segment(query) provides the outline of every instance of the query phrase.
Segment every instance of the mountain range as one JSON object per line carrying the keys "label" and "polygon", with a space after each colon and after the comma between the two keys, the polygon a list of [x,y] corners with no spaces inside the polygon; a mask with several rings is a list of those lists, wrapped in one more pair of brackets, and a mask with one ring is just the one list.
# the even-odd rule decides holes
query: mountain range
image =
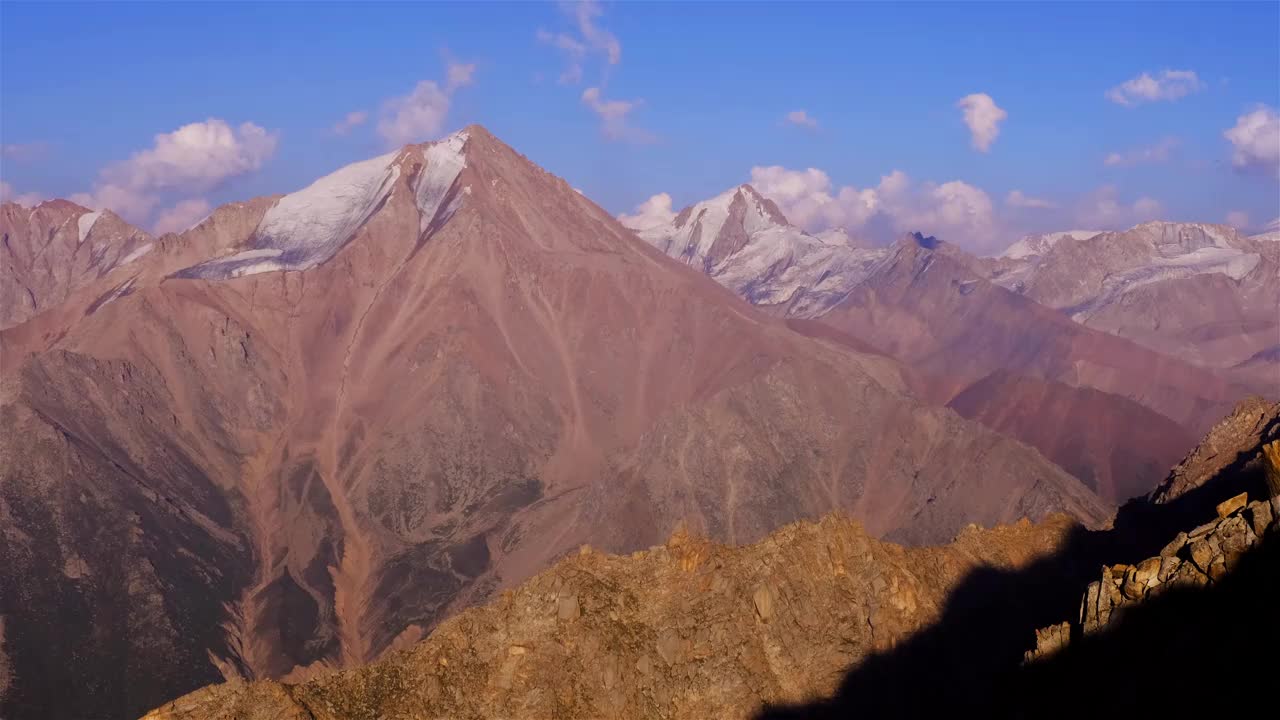
{"label": "mountain range", "polygon": [[[435,142],[411,146],[342,168],[293,193],[222,205],[189,230],[154,237],[114,215],[61,200],[0,208],[4,255],[0,282],[0,704],[3,717],[133,717],[203,685],[225,680],[308,681],[409,649],[466,607],[505,602],[503,593],[576,552],[586,574],[607,554],[643,551],[679,533],[687,562],[739,562],[707,543],[757,543],[780,527],[837,512],[857,522],[790,531],[841,547],[831,562],[857,575],[872,647],[925,626],[962,577],[983,565],[1017,568],[1056,546],[1075,523],[1102,529],[1125,500],[1145,494],[1247,394],[1275,394],[1276,272],[1278,243],[1217,226],[1148,224],[1123,233],[1076,232],[1025,239],[1000,258],[981,258],[918,232],[876,248],[839,229],[813,235],[791,225],[775,203],[745,184],[682,211],[669,223],[633,230],[477,125]],[[713,629],[671,640],[656,630],[660,657],[703,657],[722,640]],[[630,660],[606,672],[604,702],[628,708]],[[761,623],[786,594],[771,585],[750,597]],[[571,620],[587,606],[560,593],[555,613]],[[768,697],[799,699],[794,679],[782,679]],[[520,663],[511,660],[494,682],[509,691]],[[609,585],[647,576],[648,569],[600,576]],[[775,664],[767,643],[743,662]],[[833,668],[856,657],[842,650],[823,661]],[[920,586],[921,566],[938,575]]]}
{"label": "mountain range", "polygon": [[[339,170],[294,193],[222,206],[189,231],[152,238],[115,218],[62,201],[3,209],[7,296],[35,298],[1,330],[0,601],[5,717],[131,717],[201,685],[228,678],[306,679],[409,647],[458,610],[490,599],[583,545],[626,553],[660,542],[678,527],[727,543],[752,542],[783,524],[840,510],[862,521],[870,535],[911,543],[946,542],[971,523],[990,525],[1062,511],[1092,526],[1107,521],[1109,502],[1034,448],[953,412],[921,392],[920,372],[893,356],[817,332],[797,332],[791,318],[756,308],[643,241],[586,198],[475,125],[435,143],[413,145]],[[54,256],[69,259],[76,272],[51,271]]]}

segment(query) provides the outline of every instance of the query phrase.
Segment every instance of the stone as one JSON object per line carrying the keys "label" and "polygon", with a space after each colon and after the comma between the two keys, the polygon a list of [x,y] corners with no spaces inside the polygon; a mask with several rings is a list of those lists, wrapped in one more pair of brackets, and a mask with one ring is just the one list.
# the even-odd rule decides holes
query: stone
{"label": "stone", "polygon": [[1187,544],[1188,536],[1186,532],[1179,532],[1177,536],[1160,551],[1159,555],[1163,557],[1175,557],[1180,550]]}
{"label": "stone", "polygon": [[671,628],[666,628],[662,632],[657,642],[657,651],[660,657],[669,665],[675,665],[680,659],[682,646],[683,644],[678,632]]}
{"label": "stone", "polygon": [[1207,540],[1197,540],[1191,544],[1190,555],[1192,561],[1201,572],[1207,574],[1210,565],[1215,555],[1213,548]]}
{"label": "stone", "polygon": [[579,617],[580,613],[580,608],[577,595],[570,595],[559,598],[557,605],[557,615],[559,620],[566,622],[571,622]]}
{"label": "stone", "polygon": [[1248,501],[1247,493],[1243,492],[1231,498],[1218,504],[1215,508],[1219,518],[1225,518],[1245,507]]}
{"label": "stone", "polygon": [[773,614],[773,609],[774,599],[772,589],[767,585],[762,585],[757,588],[753,594],[753,602],[757,614],[762,621],[768,622]]}
{"label": "stone", "polygon": [[1252,530],[1257,537],[1261,538],[1271,525],[1273,520],[1270,503],[1261,501],[1255,501],[1248,506],[1247,512]]}
{"label": "stone", "polygon": [[1160,559],[1161,564],[1158,576],[1159,582],[1164,583],[1168,582],[1174,576],[1182,562],[1179,558],[1170,556],[1162,556]]}
{"label": "stone", "polygon": [[1217,582],[1227,575],[1228,569],[1225,556],[1218,556],[1213,559],[1210,565],[1207,573],[1210,579]]}
{"label": "stone", "polygon": [[1162,566],[1161,558],[1157,557],[1153,557],[1145,560],[1136,565],[1134,571],[1134,577],[1137,583],[1147,588],[1154,586],[1160,582],[1159,577],[1160,570]]}
{"label": "stone", "polygon": [[1130,600],[1139,600],[1144,596],[1146,589],[1146,585],[1138,580],[1136,568],[1131,566],[1125,574],[1121,590],[1124,597]]}

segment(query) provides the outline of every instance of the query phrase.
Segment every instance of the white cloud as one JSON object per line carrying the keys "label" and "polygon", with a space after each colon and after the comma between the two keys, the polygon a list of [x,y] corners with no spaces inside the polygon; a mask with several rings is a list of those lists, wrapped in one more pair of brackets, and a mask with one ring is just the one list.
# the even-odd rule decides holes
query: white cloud
{"label": "white cloud", "polygon": [[1145,72],[1107,91],[1105,96],[1113,102],[1124,106],[1131,107],[1147,102],[1164,101],[1173,101],[1202,90],[1205,86],[1194,71],[1186,70],[1165,70],[1154,76]]}
{"label": "white cloud", "polygon": [[347,113],[342,120],[332,126],[330,130],[331,134],[342,136],[347,134],[354,129],[365,124],[369,117],[369,112],[362,110],[358,110]]}
{"label": "white cloud", "polygon": [[5,181],[0,181],[0,202],[13,202],[24,207],[32,207],[38,204],[46,198],[37,193],[18,193],[11,184]]}
{"label": "white cloud", "polygon": [[1076,208],[1074,222],[1077,226],[1101,229],[1119,229],[1160,217],[1163,213],[1162,205],[1155,199],[1143,196],[1131,203],[1126,203],[1120,200],[1118,189],[1112,184],[1100,188],[1081,199]]}
{"label": "white cloud", "polygon": [[1236,125],[1222,133],[1233,146],[1233,165],[1239,169],[1257,169],[1274,174],[1280,171],[1280,116],[1274,108],[1259,106],[1258,108],[1237,118]]}
{"label": "white cloud", "polygon": [[981,152],[987,152],[999,133],[999,124],[1007,118],[1006,111],[997,106],[993,99],[985,93],[975,93],[961,98],[955,105],[962,110],[964,121],[971,133],[971,146]]}
{"label": "white cloud", "polygon": [[584,61],[589,53],[597,53],[603,56],[608,65],[616,65],[620,62],[622,49],[617,37],[596,22],[604,13],[598,2],[591,0],[561,5],[565,11],[571,13],[576,27],[576,33],[568,32],[553,33],[543,29],[536,31],[538,42],[557,48],[565,56],[566,66],[559,79],[562,84],[576,84],[582,80],[584,72],[583,67]]}
{"label": "white cloud", "polygon": [[1249,227],[1249,216],[1245,211],[1233,210],[1227,213],[1225,219],[1227,224],[1238,229],[1244,229]]}
{"label": "white cloud", "polygon": [[591,87],[584,90],[581,96],[581,102],[599,116],[601,120],[603,132],[607,139],[641,143],[654,141],[655,137],[647,131],[633,127],[628,122],[628,115],[643,104],[643,100],[606,100],[598,87]]}
{"label": "white cloud", "polygon": [[232,179],[258,170],[274,154],[278,141],[278,136],[251,122],[246,122],[234,128],[222,119],[211,118],[205,121],[187,124],[172,132],[155,135],[153,146],[133,154],[128,160],[109,166],[101,171],[92,192],[74,194],[71,199],[80,204],[97,209],[108,208],[135,224],[143,224],[164,195],[189,195],[213,190]]}
{"label": "white cloud", "polygon": [[642,230],[672,223],[676,215],[672,207],[672,197],[667,193],[663,192],[654,195],[642,203],[635,207],[633,214],[620,214],[617,219],[625,226],[637,230]]}
{"label": "white cloud", "polygon": [[450,61],[447,66],[445,86],[441,88],[434,80],[421,80],[409,94],[385,100],[377,126],[377,132],[387,146],[393,148],[410,143],[421,142],[438,136],[442,130],[451,105],[452,96],[455,90],[472,84],[476,65],[472,64],[463,64]]}
{"label": "white cloud", "polygon": [[757,167],[751,169],[751,184],[763,195],[775,201],[792,224],[812,230],[818,230],[834,227],[857,228],[866,223],[879,209],[879,197],[875,189],[861,190],[853,187],[835,188],[828,175],[819,169],[792,170],[779,166]]}
{"label": "white cloud", "polygon": [[992,202],[984,190],[958,180],[940,184],[928,182],[915,185],[903,171],[896,170],[882,177],[875,188],[835,187],[826,173],[818,169],[792,170],[777,166],[752,168],[751,184],[763,195],[775,201],[791,222],[814,232],[836,226],[854,230],[873,224],[886,226],[894,232],[918,231],[938,236],[980,252],[996,249],[1000,241]]}
{"label": "white cloud", "polygon": [[201,198],[193,198],[182,201],[160,213],[153,224],[154,231],[158,234],[173,232],[181,232],[192,227],[207,217],[211,210],[209,203]]}
{"label": "white cloud", "polygon": [[1168,160],[1172,152],[1179,144],[1178,138],[1167,137],[1150,146],[1134,148],[1126,151],[1109,153],[1104,159],[1104,165],[1111,167],[1126,167],[1144,164],[1164,162]]}
{"label": "white cloud", "polygon": [[804,109],[799,110],[794,110],[787,113],[784,118],[785,123],[801,127],[812,129],[816,129],[819,125],[817,120],[809,115]]}
{"label": "white cloud", "polygon": [[1031,209],[1049,209],[1056,208],[1057,204],[1049,200],[1026,195],[1020,190],[1015,189],[1009,192],[1005,199],[1005,204],[1009,207]]}

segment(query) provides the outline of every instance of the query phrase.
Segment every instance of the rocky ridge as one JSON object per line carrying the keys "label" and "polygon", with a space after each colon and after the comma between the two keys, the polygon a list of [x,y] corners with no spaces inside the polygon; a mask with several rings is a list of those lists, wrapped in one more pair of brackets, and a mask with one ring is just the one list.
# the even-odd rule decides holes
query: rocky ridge
{"label": "rocky ridge", "polygon": [[[586,548],[491,603],[459,614],[414,648],[369,666],[300,684],[230,683],[206,688],[152,711],[145,720],[363,719],[408,717],[635,718],[813,718],[914,716],[925,708],[984,709],[993,717],[1023,717],[1044,698],[1037,688],[1063,689],[1079,682],[1045,669],[1060,656],[1073,656],[1073,632],[1103,642],[1129,611],[1170,588],[1214,588],[1230,579],[1240,559],[1275,535],[1280,499],[1249,502],[1239,493],[1216,505],[1217,519],[1182,534],[1155,559],[1106,566],[1095,582],[1072,570],[1096,557],[1148,546],[1152,539],[1123,523],[1107,531],[1086,532],[1063,517],[990,529],[967,528],[950,545],[909,549],[869,538],[856,523],[835,516],[788,526],[749,546],[727,547],[678,531],[666,544],[626,556],[611,556]],[[1276,473],[1280,446],[1255,433],[1247,446],[1251,402],[1215,428],[1219,438],[1238,437],[1248,461],[1212,470],[1183,464],[1189,498],[1242,486],[1256,488],[1257,473]],[[1053,608],[1033,606],[1049,593],[1072,588],[1085,594],[1078,623],[1023,625]],[[1168,514],[1172,504],[1140,501],[1129,512]],[[938,679],[927,693],[903,695],[923,674]],[[1167,626],[1167,633],[1190,632],[1183,626]],[[1268,416],[1280,415],[1280,405],[1268,405]]]}

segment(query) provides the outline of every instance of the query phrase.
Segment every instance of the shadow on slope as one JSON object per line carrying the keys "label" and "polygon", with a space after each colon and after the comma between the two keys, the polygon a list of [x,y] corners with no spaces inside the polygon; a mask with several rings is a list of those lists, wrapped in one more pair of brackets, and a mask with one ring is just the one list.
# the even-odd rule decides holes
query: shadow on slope
{"label": "shadow on slope", "polygon": [[1252,449],[1203,485],[1165,505],[1155,505],[1143,498],[1122,507],[1110,531],[1076,530],[1059,552],[1014,572],[984,569],[973,572],[953,593],[938,622],[886,652],[871,656],[848,672],[835,696],[801,705],[766,707],[755,720],[932,717],[1160,716],[1184,717],[1198,709],[1220,707],[1226,696],[1242,699],[1262,690],[1263,673],[1274,673],[1276,648],[1280,647],[1280,625],[1271,616],[1280,605],[1280,540],[1274,534],[1240,561],[1240,565],[1223,581],[1204,589],[1168,591],[1130,609],[1095,636],[1077,637],[1061,652],[1037,663],[1023,665],[1024,652],[1036,646],[1035,629],[1066,620],[1075,622],[1084,590],[1103,564],[1130,563],[1155,555],[1178,532],[1215,518],[1214,504],[1244,491],[1252,498],[1267,497],[1262,466]]}

